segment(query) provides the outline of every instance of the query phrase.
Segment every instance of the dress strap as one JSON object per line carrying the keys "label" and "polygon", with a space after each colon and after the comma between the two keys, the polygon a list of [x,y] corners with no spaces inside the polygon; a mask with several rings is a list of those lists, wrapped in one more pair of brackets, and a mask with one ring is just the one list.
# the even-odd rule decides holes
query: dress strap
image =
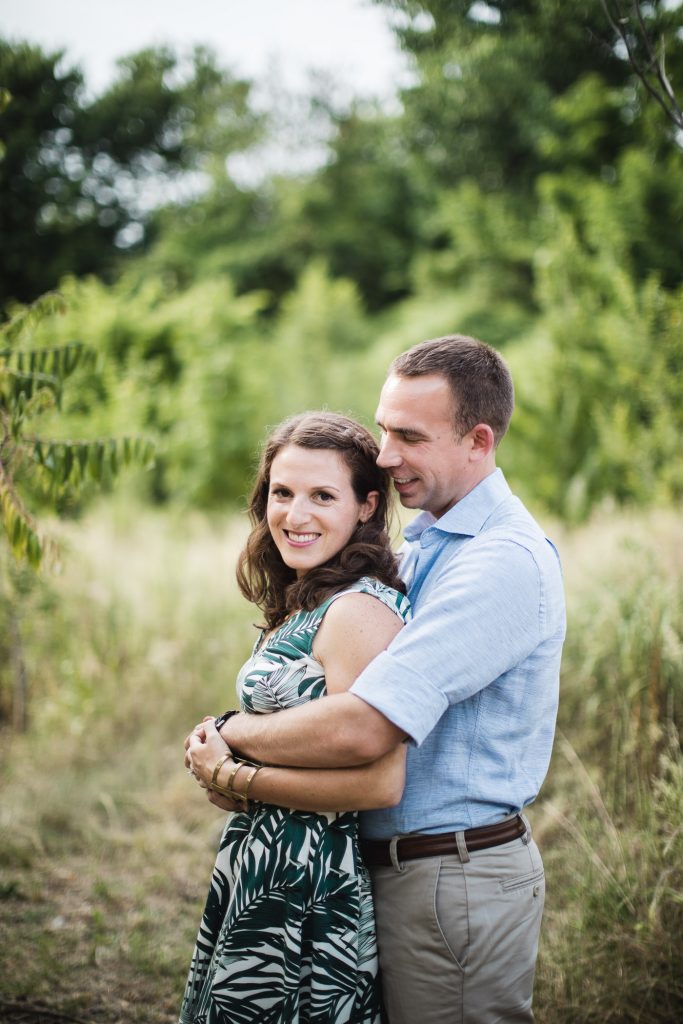
{"label": "dress strap", "polygon": [[408,598],[403,594],[372,577],[366,576],[327,598],[316,610],[322,618],[332,603],[343,596],[352,593],[364,593],[374,597],[396,614],[405,622],[410,616],[410,606]]}

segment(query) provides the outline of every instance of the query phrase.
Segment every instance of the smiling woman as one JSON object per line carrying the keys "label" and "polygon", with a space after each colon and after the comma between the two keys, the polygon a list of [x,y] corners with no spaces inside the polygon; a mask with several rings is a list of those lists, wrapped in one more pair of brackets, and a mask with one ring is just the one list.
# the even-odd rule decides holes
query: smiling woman
{"label": "smiling woman", "polygon": [[354,492],[349,470],[339,454],[330,450],[316,451],[289,444],[279,452],[272,464],[268,500],[267,519],[270,532],[284,563],[302,577],[309,569],[328,561],[346,546],[357,527],[366,523],[377,507],[379,493],[371,490],[361,502]]}
{"label": "smiling woman", "polygon": [[[186,763],[215,804],[236,812],[224,830],[188,980],[180,1019],[183,1024],[318,1021],[328,1024],[380,1024],[380,993],[374,919],[368,875],[358,849],[358,810],[397,803],[404,787],[405,755],[402,743],[376,761],[351,768],[329,770],[272,768],[242,761],[228,749],[210,718],[188,738]],[[244,594],[262,609],[266,622],[250,658],[239,673],[237,687],[242,711],[264,715],[347,690],[367,665],[400,631],[409,610],[387,534],[389,478],[377,465],[378,446],[370,433],[354,421],[329,413],[307,413],[283,422],[269,438],[262,457],[249,509],[253,528],[239,562],[237,579]]]}
{"label": "smiling woman", "polygon": [[379,450],[376,441],[366,429],[345,417],[322,412],[308,413],[288,419],[271,434],[263,453],[249,508],[253,529],[238,562],[237,580],[244,595],[263,610],[268,629],[274,629],[295,609],[312,610],[331,593],[367,574],[393,588],[404,590],[385,528],[389,512],[390,478],[377,464]]}

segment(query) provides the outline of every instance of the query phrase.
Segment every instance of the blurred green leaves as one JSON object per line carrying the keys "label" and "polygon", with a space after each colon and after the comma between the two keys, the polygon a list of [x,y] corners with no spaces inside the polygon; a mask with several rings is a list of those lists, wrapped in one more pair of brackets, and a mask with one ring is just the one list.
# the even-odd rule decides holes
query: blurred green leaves
{"label": "blurred green leaves", "polygon": [[[250,84],[235,78],[201,48],[185,61],[163,48],[126,57],[112,86],[96,100],[86,100],[79,70],[23,44],[0,46],[0,84],[13,94],[0,123],[9,147],[0,167],[0,188],[12,189],[4,248],[6,295],[20,295],[11,269],[18,266],[29,291],[50,274],[69,302],[67,315],[36,325],[34,362],[5,361],[2,389],[14,402],[9,434],[14,437],[40,409],[46,437],[156,437],[159,456],[142,486],[151,500],[217,507],[245,496],[265,428],[301,408],[328,406],[371,421],[384,370],[394,354],[425,337],[457,331],[480,336],[506,353],[515,371],[519,408],[499,457],[522,495],[573,521],[605,502],[679,501],[683,488],[681,448],[683,280],[683,162],[679,139],[638,78],[600,0],[470,3],[398,0],[387,4],[414,71],[391,112],[365,102],[340,103],[322,89],[310,97],[309,118],[326,125],[327,141],[319,166],[305,174],[262,172],[255,157],[252,183],[234,181],[225,158],[269,137],[273,112],[253,112]],[[665,34],[667,72],[675,84],[683,70],[683,8],[655,2],[642,15]],[[68,390],[46,353],[75,359],[75,338],[95,355],[80,363]],[[66,482],[87,479],[76,449],[51,452]],[[114,240],[136,223],[145,234],[122,255]],[[57,213],[50,227],[34,218],[48,196]],[[162,205],[140,205],[147,186],[155,186]],[[104,476],[123,460],[119,450],[101,465]]]}
{"label": "blurred green leaves", "polygon": [[86,97],[81,70],[67,65],[61,52],[47,54],[28,44],[12,44],[0,39],[0,87],[7,102],[0,115],[0,136],[4,148],[0,162],[0,247],[2,251],[0,306],[12,298],[26,303],[58,285],[64,274],[110,273],[124,252],[141,248],[154,210],[172,198],[196,194],[199,186],[230,153],[247,148],[259,135],[261,119],[248,108],[249,85],[221,70],[209,49],[198,47],[185,62],[166,48],[144,50],[121,60],[115,82],[95,100]]}
{"label": "blurred green leaves", "polygon": [[151,465],[154,449],[153,443],[138,437],[110,438],[99,440],[58,440],[28,433],[33,421],[51,411],[54,421],[63,426],[62,395],[64,384],[79,370],[92,370],[95,354],[79,341],[41,348],[31,343],[41,329],[49,331],[55,312],[65,312],[61,296],[46,295],[31,307],[18,310],[12,319],[0,327],[0,528],[16,558],[38,568],[49,544],[42,532],[26,498],[36,486],[52,506],[67,490],[76,493],[88,482],[98,485],[109,484],[126,465]]}

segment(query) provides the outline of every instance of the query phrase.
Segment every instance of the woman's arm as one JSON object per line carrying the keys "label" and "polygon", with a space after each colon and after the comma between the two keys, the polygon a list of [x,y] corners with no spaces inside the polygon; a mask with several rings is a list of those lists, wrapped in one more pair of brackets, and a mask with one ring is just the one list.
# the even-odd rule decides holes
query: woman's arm
{"label": "woman's arm", "polygon": [[404,743],[374,762],[350,768],[330,769],[294,769],[265,767],[259,771],[250,787],[250,797],[278,805],[294,807],[301,810],[328,811],[365,810],[395,806],[400,802],[404,790],[406,749]]}
{"label": "woman's arm", "polygon": [[399,632],[404,624],[399,615],[370,594],[351,592],[341,596],[330,605],[313,641],[313,655],[324,668],[327,694],[338,694],[347,691],[359,675],[376,656],[386,649]]}
{"label": "woman's arm", "polygon": [[[350,768],[330,769],[301,769],[264,766],[254,775],[248,791],[249,799],[302,810],[325,811],[365,810],[396,805],[401,799],[405,778],[405,744],[399,744],[396,748],[374,762]],[[209,788],[216,763],[229,750],[215,729],[212,719],[205,723],[205,742],[196,734],[191,738],[189,752],[190,764],[203,788]],[[223,789],[232,775],[232,790],[241,793],[252,770],[248,764],[240,768],[233,774],[237,763],[231,757],[222,764],[215,781]],[[220,794],[213,794],[220,798],[212,801],[229,810],[236,808],[223,803]]]}

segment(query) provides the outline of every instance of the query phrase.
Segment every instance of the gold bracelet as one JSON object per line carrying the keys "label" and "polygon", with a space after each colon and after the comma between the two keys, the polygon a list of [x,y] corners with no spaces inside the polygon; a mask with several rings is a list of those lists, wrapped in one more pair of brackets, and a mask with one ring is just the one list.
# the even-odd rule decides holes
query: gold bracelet
{"label": "gold bracelet", "polygon": [[250,786],[253,780],[257,773],[261,770],[261,766],[254,766],[251,771],[246,781],[244,791],[242,794],[238,794],[241,800],[248,801],[248,794]]}
{"label": "gold bracelet", "polygon": [[243,766],[243,762],[237,758],[233,758],[234,762],[234,766],[228,778],[225,788],[230,791],[234,790],[233,789],[233,784],[236,777],[239,771]]}
{"label": "gold bracelet", "polygon": [[239,770],[244,766],[242,762],[236,759],[225,787],[219,785],[217,781],[218,775],[224,763],[231,755],[229,754],[220,760],[215,769],[209,789],[231,799],[241,799],[239,795],[232,789],[233,782]]}
{"label": "gold bracelet", "polygon": [[[243,764],[250,767],[259,767],[259,768],[264,766],[262,762],[258,762],[252,761],[242,755],[239,755],[239,759],[241,762]],[[234,753],[233,751],[233,756],[237,756]]]}
{"label": "gold bracelet", "polygon": [[214,767],[211,782],[209,787],[214,787],[216,783],[218,776],[220,770],[223,765],[231,756],[231,753],[228,749],[227,753],[220,758],[219,759]]}
{"label": "gold bracelet", "polygon": [[[251,784],[254,778],[262,766],[254,766],[251,771],[245,783],[244,792],[241,793],[232,788],[231,784],[225,787],[220,786],[212,783],[209,788],[214,791],[235,801],[249,803],[248,795]],[[244,767],[241,761],[235,770],[231,773],[230,783],[231,783],[238,769]]]}
{"label": "gold bracelet", "polygon": [[209,786],[210,790],[233,800],[237,797],[233,790],[228,790],[228,789],[217,784],[213,784]]}

